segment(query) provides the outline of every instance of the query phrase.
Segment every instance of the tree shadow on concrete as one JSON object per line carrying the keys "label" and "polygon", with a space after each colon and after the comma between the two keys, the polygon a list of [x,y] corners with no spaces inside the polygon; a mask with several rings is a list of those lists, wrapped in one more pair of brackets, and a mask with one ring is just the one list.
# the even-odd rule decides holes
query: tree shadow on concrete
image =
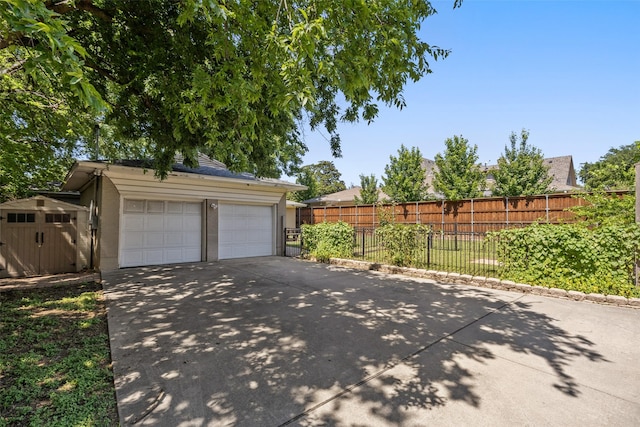
{"label": "tree shadow on concrete", "polygon": [[459,401],[476,408],[483,402],[472,371],[461,362],[462,358],[485,364],[497,357],[491,349],[498,347],[542,360],[555,378],[555,388],[567,396],[578,396],[582,390],[566,368],[581,357],[593,362],[606,361],[589,339],[554,326],[554,320],[518,300],[519,295],[453,285],[435,285],[431,282],[342,269],[292,259],[269,259],[124,270],[106,276],[111,341],[121,420],[126,425],[252,425],[401,425],[412,422],[416,414]]}

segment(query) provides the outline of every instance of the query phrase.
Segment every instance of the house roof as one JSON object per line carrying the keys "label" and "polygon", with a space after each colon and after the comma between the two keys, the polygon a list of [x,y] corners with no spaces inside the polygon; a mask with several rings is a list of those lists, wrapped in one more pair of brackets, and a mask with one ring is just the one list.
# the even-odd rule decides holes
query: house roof
{"label": "house roof", "polygon": [[[545,158],[542,163],[549,168],[548,173],[553,179],[549,187],[556,191],[564,191],[575,190],[579,188],[576,181],[576,175],[573,163],[572,155]],[[423,158],[422,166],[425,170],[425,181],[429,186],[429,192],[433,193],[432,185],[433,181],[434,173],[438,171],[437,167],[434,160]],[[486,172],[497,169],[498,164],[482,166],[482,170]],[[492,182],[491,177],[487,181]],[[490,194],[489,189],[485,193]]]}
{"label": "house roof", "polygon": [[[299,191],[307,188],[302,185],[278,179],[268,178],[260,178],[248,173],[239,173],[228,170],[224,164],[201,154],[198,158],[199,165],[196,169],[184,166],[182,156],[176,156],[176,162],[168,176],[176,176],[206,178],[221,181],[244,181],[250,184],[284,188],[288,191]],[[153,169],[153,161],[147,160],[121,160],[111,163],[100,161],[80,161],[76,162],[66,177],[63,189],[78,191],[90,180],[93,175],[114,166],[135,169]]]}
{"label": "house roof", "polygon": [[308,206],[304,203],[300,203],[295,201],[287,200],[286,201],[286,207],[289,208],[297,208],[305,207]]}
{"label": "house roof", "polygon": [[[354,186],[354,187],[341,191],[321,196],[303,201],[303,203],[310,204],[333,204],[342,202],[343,203],[347,202],[352,204],[356,196],[360,196],[361,186]],[[381,190],[379,190],[378,195],[378,199],[381,200],[389,197]]]}
{"label": "house roof", "polygon": [[549,174],[554,178],[550,186],[556,190],[562,191],[567,190],[572,190],[578,188],[576,181],[575,171],[571,154],[566,156],[554,157],[544,159],[544,164],[549,167]]}

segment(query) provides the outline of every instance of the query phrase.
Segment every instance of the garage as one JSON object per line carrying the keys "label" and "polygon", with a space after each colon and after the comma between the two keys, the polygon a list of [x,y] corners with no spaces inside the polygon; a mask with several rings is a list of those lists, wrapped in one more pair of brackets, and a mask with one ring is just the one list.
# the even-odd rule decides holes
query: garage
{"label": "garage", "polygon": [[220,204],[219,209],[219,258],[224,259],[274,255],[274,207],[266,205]]}
{"label": "garage", "polygon": [[63,190],[80,192],[80,203],[91,209],[93,232],[91,265],[103,272],[120,268],[180,263],[211,262],[221,259],[278,255],[284,252],[284,227],[286,215],[286,196],[288,192],[299,191],[307,187],[278,179],[256,177],[250,174],[230,171],[223,164],[200,154],[197,169],[176,162],[165,179],[159,180],[148,163],[125,160],[107,164],[97,161],[76,161],[65,180]]}
{"label": "garage", "polygon": [[120,267],[128,267],[201,261],[202,245],[202,202],[193,202],[158,200],[124,199],[121,232]]}

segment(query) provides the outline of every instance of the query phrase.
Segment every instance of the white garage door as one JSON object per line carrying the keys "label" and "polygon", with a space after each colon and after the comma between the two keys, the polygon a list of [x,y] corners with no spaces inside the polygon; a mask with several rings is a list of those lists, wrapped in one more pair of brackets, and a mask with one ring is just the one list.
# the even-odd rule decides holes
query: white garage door
{"label": "white garage door", "polygon": [[219,259],[237,258],[259,256],[269,256],[274,254],[273,208],[269,206],[241,205],[219,204]]}
{"label": "white garage door", "polygon": [[201,214],[202,210],[201,203],[192,202],[138,200],[124,199],[124,206],[120,240],[121,244],[120,257],[120,266],[125,267],[201,261]]}

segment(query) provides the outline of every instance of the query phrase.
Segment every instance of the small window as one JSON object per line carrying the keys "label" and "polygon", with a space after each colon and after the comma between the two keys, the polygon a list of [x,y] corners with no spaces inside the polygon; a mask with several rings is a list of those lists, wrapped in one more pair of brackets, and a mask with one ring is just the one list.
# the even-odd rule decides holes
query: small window
{"label": "small window", "polygon": [[8,213],[7,219],[8,223],[35,223],[35,213]]}
{"label": "small window", "polygon": [[124,212],[127,213],[144,213],[144,210],[145,204],[144,200],[139,200],[125,199],[124,204]]}
{"label": "small window", "polygon": [[164,202],[160,201],[147,201],[147,213],[163,213],[164,211]]}
{"label": "small window", "polygon": [[69,214],[46,214],[45,217],[45,222],[48,223],[70,223],[71,221],[71,215]]}

